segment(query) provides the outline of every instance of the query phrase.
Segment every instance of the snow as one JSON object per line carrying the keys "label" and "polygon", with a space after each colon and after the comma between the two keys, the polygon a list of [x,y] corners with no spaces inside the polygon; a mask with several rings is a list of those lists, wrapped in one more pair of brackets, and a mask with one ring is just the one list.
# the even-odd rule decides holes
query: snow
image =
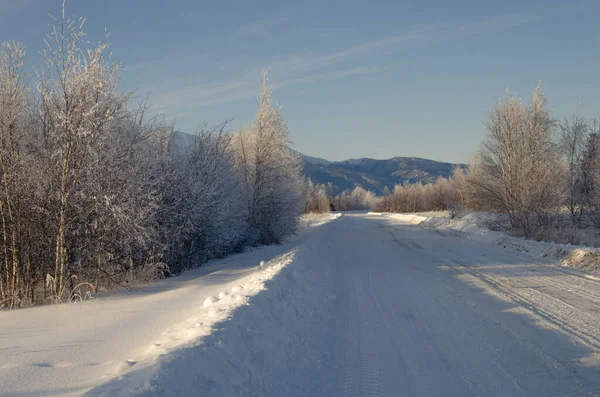
{"label": "snow", "polygon": [[331,220],[339,218],[341,215],[341,213],[309,213],[311,214],[306,214],[301,217],[300,224],[301,228],[313,227],[323,225]]}
{"label": "snow", "polygon": [[499,246],[510,251],[523,253],[541,260],[547,260],[553,263],[557,262],[563,265],[577,268],[596,273],[600,272],[600,248],[528,240],[508,235],[503,232],[490,230],[487,225],[497,219],[497,215],[488,213],[475,212],[467,213],[458,218],[451,218],[447,212],[428,212],[426,213],[406,214],[384,213],[369,213],[370,216],[379,216],[405,223],[440,230],[459,232],[465,237],[478,241]]}
{"label": "snow", "polygon": [[440,216],[353,213],[315,216],[302,220],[305,227],[295,239],[281,246],[266,247],[218,261],[210,266],[128,292],[78,304],[38,308],[2,313],[5,319],[0,326],[0,395],[175,396],[386,396],[390,395],[469,396],[538,396],[597,395],[600,390],[600,325],[597,315],[600,305],[600,282],[576,271],[497,245],[504,234],[487,230],[476,215],[456,220]]}
{"label": "snow", "polygon": [[238,285],[233,287],[232,286],[231,293],[233,293],[234,294],[242,290],[243,288],[242,286]]}
{"label": "snow", "polygon": [[205,299],[202,306],[204,307],[208,307],[215,303],[220,299],[214,296],[210,296]]}
{"label": "snow", "polygon": [[[0,313],[0,396],[79,396],[89,391],[89,395],[115,395],[101,388],[94,392],[90,390],[113,379],[127,380],[133,385],[144,377],[138,376],[163,356],[191,343],[197,343],[214,332],[218,324],[229,319],[237,308],[246,306],[251,298],[265,289],[265,282],[276,275],[290,260],[289,252],[327,222],[335,219],[338,215],[323,214],[302,220],[304,227],[295,239],[281,246],[265,247],[213,262],[209,266],[187,272],[180,276],[137,287],[133,290],[99,297],[90,301],[65,305],[37,307]],[[122,394],[127,395],[127,390],[122,390]]]}
{"label": "snow", "polygon": [[414,224],[419,224],[428,219],[427,217],[414,214],[390,214],[389,216],[390,218],[398,220],[405,223]]}

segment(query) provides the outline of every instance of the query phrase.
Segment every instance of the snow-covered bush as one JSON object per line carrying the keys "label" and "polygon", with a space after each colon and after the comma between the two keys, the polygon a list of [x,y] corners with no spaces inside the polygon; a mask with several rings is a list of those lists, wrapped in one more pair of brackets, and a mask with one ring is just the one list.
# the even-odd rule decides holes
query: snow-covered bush
{"label": "snow-covered bush", "polygon": [[176,274],[211,258],[222,256],[233,251],[243,239],[246,227],[246,212],[242,180],[235,169],[234,156],[231,145],[232,137],[225,132],[226,123],[215,128],[205,127],[197,131],[193,141],[187,146],[180,148],[171,145],[168,175],[161,190],[163,199],[159,210],[162,238],[166,248],[164,259],[169,265],[171,272]]}
{"label": "snow-covered bush", "polygon": [[117,90],[119,66],[110,62],[107,43],[91,44],[84,38],[83,19],[67,18],[63,5],[62,14],[51,29],[43,55],[44,65],[27,85],[24,72],[24,46],[5,42],[0,49],[0,226],[3,237],[0,252],[0,307],[24,306],[41,302],[62,302],[97,291],[180,272],[213,257],[219,257],[240,249],[243,244],[274,243],[295,231],[303,203],[299,158],[289,148],[289,138],[279,108],[270,105],[271,87],[264,78],[261,89],[260,104],[254,125],[234,137],[225,132],[226,123],[215,128],[202,127],[189,145],[175,145],[173,127],[147,114],[148,108],[144,102],[137,108],[131,108],[132,93],[123,93]]}

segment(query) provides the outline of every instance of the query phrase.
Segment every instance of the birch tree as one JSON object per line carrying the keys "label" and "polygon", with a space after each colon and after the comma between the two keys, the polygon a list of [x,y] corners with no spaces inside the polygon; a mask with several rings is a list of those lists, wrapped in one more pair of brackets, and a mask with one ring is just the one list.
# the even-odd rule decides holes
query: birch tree
{"label": "birch tree", "polygon": [[22,146],[27,104],[27,91],[24,81],[23,72],[25,49],[20,43],[2,43],[0,50],[0,181],[0,212],[2,232],[3,249],[2,253],[4,270],[0,282],[0,290],[1,300],[5,305],[14,306],[19,302],[19,291],[23,288],[29,288],[28,279],[22,276],[22,259],[20,232],[22,228],[22,191],[25,187],[23,169]]}
{"label": "birch tree", "polygon": [[556,146],[552,141],[554,126],[550,113],[546,108],[546,101],[539,85],[533,91],[531,104],[527,106],[518,98],[507,92],[506,98],[498,102],[491,111],[485,124],[488,131],[488,137],[483,143],[478,155],[479,178],[474,181],[480,198],[487,207],[507,214],[512,228],[528,237],[534,233],[536,228],[548,226],[564,198],[563,169]]}
{"label": "birch tree", "polygon": [[581,199],[589,213],[592,223],[595,227],[600,227],[600,193],[598,188],[600,185],[600,128],[597,121],[593,120],[589,125],[590,130],[584,146],[580,167],[581,172],[579,184],[579,192]]}
{"label": "birch tree", "polygon": [[587,121],[578,114],[562,121],[559,126],[560,127],[559,146],[567,167],[566,172],[566,177],[568,193],[568,206],[571,216],[571,221],[573,226],[577,226],[581,224],[584,208],[581,193],[580,185],[582,176],[581,173],[581,165],[589,128]]}
{"label": "birch tree", "polygon": [[307,179],[305,183],[304,190],[304,199],[305,205],[304,212],[307,213],[315,212],[316,213],[324,213],[330,211],[330,201],[327,192],[327,186],[320,184],[314,184],[311,179]]}
{"label": "birch tree", "polygon": [[47,74],[41,74],[37,87],[41,100],[41,116],[43,122],[45,142],[50,152],[52,187],[55,193],[56,203],[51,210],[56,221],[55,240],[55,266],[52,278],[52,294],[60,300],[65,291],[67,279],[71,276],[69,264],[74,259],[68,249],[69,228],[76,224],[73,203],[81,179],[92,162],[92,147],[105,133],[109,122],[120,115],[124,109],[129,96],[117,93],[116,88],[118,81],[117,66],[108,64],[104,56],[109,44],[102,43],[95,47],[87,50],[82,48],[84,33],[82,29],[85,19],[74,20],[66,17],[64,2],[61,17],[55,20],[56,24],[51,27],[51,33],[47,36],[44,57]]}
{"label": "birch tree", "polygon": [[244,182],[250,240],[261,244],[280,243],[285,236],[294,232],[297,226],[298,216],[302,209],[302,195],[301,158],[290,149],[291,141],[279,107],[271,102],[272,88],[265,71],[262,76],[260,84],[259,107],[253,125],[236,135],[235,140],[237,166]]}

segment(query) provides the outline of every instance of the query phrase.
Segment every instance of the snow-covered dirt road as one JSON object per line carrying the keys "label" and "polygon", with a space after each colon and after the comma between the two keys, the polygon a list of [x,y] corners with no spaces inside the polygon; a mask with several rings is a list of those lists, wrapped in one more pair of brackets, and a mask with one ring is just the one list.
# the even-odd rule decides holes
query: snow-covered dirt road
{"label": "snow-covered dirt road", "polygon": [[450,234],[394,224],[390,219],[360,216],[346,216],[330,226],[330,259],[333,265],[338,297],[333,311],[332,340],[332,355],[326,370],[330,375],[324,395],[365,396],[554,396],[600,395],[600,316],[600,283],[559,267],[532,262],[532,259]]}
{"label": "snow-covered dirt road", "polygon": [[[73,395],[224,396],[600,396],[600,281],[582,273],[466,238],[455,233],[406,224],[392,218],[365,214],[346,214],[284,246],[267,248],[230,258],[210,270],[160,282],[142,292],[104,300],[81,306],[43,307],[0,314],[0,396]],[[204,307],[205,298],[221,291],[230,293]]]}

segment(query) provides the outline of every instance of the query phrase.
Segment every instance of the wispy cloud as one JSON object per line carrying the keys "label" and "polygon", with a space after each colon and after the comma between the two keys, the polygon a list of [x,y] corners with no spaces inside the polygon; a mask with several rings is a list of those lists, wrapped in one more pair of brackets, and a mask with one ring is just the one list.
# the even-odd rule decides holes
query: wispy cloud
{"label": "wispy cloud", "polygon": [[[530,23],[545,17],[549,12],[538,11],[504,15],[459,25],[446,23],[425,25],[404,33],[357,43],[346,48],[328,53],[302,53],[289,55],[269,64],[264,65],[261,69],[269,70],[276,82],[276,89],[284,89],[303,84],[311,84],[319,81],[339,79],[357,75],[375,74],[386,70],[381,67],[350,66],[351,63],[361,62],[377,55],[395,53],[451,40],[455,40],[496,30],[501,30]],[[259,70],[254,70],[249,73],[229,81],[200,85],[171,92],[159,98],[160,108],[199,107],[226,103],[253,97]],[[247,25],[235,32],[231,37],[239,37],[266,32],[279,23],[283,23],[284,19],[275,19],[263,23]]]}
{"label": "wispy cloud", "polygon": [[333,53],[306,57],[305,62],[296,63],[295,69],[302,70],[312,70],[346,62],[363,57],[371,53],[386,51],[391,52],[399,52],[436,43],[472,36],[494,30],[500,30],[527,24],[543,18],[548,13],[542,12],[524,12],[485,19],[480,21],[453,26],[446,23],[425,25],[406,33],[385,37],[356,44],[345,49]]}
{"label": "wispy cloud", "polygon": [[177,106],[185,104],[193,104],[196,106],[203,106],[220,103],[224,103],[246,98],[242,93],[252,92],[250,87],[254,86],[252,82],[239,79],[238,80],[221,83],[205,84],[189,87],[184,89],[171,92],[161,97],[157,109],[167,109],[174,105]]}
{"label": "wispy cloud", "polygon": [[[185,91],[178,91],[170,94],[161,101],[159,105],[155,107],[155,111],[164,111],[176,105],[179,110],[201,107],[232,102],[234,101],[252,98],[256,96],[255,82],[243,82],[239,81],[229,84],[194,87]],[[354,68],[314,74],[302,77],[288,79],[276,83],[275,88],[279,90],[302,84],[306,84],[320,81],[329,80],[327,81],[358,75],[366,75],[380,72],[386,69],[382,67],[357,67]]]}
{"label": "wispy cloud", "polygon": [[351,69],[337,70],[323,73],[319,73],[303,77],[293,78],[275,84],[275,89],[285,89],[296,85],[314,83],[320,81],[334,80],[337,79],[360,75],[367,75],[379,73],[388,69],[384,67],[356,67]]}
{"label": "wispy cloud", "polygon": [[147,70],[151,70],[158,65],[163,65],[167,67],[171,65],[178,60],[185,59],[187,63],[196,62],[207,62],[205,61],[216,55],[216,51],[211,51],[198,54],[190,54],[188,50],[179,50],[181,51],[169,52],[164,54],[160,57],[152,59],[131,64],[123,64],[121,72],[125,73],[136,72]]}
{"label": "wispy cloud", "polygon": [[205,106],[218,104],[227,103],[239,100],[251,98],[256,95],[255,91],[251,89],[248,90],[231,93],[222,96],[211,99],[203,100],[194,104],[194,106],[202,107]]}

